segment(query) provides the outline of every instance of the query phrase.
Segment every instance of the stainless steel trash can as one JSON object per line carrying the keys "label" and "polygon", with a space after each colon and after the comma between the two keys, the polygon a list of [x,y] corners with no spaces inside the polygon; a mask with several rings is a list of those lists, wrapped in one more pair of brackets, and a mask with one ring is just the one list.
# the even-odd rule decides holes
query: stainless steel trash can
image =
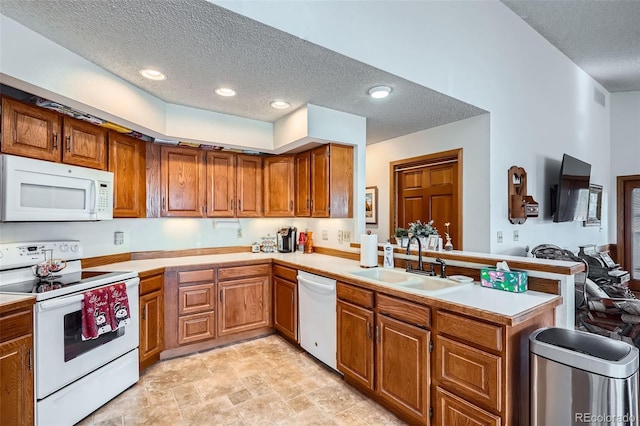
{"label": "stainless steel trash can", "polygon": [[559,328],[541,328],[530,335],[531,403],[530,412],[531,426],[606,425],[638,425],[638,349],[626,343],[610,339],[599,335]]}

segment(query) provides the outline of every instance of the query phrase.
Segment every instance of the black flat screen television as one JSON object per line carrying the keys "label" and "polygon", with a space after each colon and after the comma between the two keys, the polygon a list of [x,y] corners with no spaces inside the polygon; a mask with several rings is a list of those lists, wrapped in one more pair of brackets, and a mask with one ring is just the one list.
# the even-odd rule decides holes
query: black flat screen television
{"label": "black flat screen television", "polygon": [[564,154],[560,170],[559,183],[552,191],[552,214],[554,222],[568,222],[576,220],[576,213],[583,213],[577,210],[583,207],[586,208],[586,204],[582,206],[581,200],[588,200],[589,185],[591,165],[566,154]]}

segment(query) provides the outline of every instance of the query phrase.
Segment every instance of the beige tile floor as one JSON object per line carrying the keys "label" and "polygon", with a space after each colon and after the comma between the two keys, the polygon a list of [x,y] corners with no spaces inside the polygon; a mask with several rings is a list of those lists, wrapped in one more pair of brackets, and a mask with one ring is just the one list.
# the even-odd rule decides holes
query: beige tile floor
{"label": "beige tile floor", "polygon": [[294,347],[275,334],[266,337],[158,363],[143,372],[138,383],[82,421],[79,425],[190,425],[376,425],[405,425],[398,418],[345,383],[340,376],[330,371],[307,354]]}

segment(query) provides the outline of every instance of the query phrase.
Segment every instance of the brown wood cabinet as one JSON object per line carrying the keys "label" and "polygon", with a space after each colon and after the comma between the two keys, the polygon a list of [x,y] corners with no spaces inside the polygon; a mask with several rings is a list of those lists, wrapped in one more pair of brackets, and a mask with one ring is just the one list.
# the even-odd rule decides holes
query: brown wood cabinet
{"label": "brown wood cabinet", "polygon": [[[304,153],[296,156],[296,172],[297,182],[295,202],[296,216],[344,218],[353,217],[353,147],[335,144],[327,144],[314,149],[309,152],[309,163]],[[309,184],[307,187],[304,177],[309,172]]]}
{"label": "brown wood cabinet", "polygon": [[1,152],[50,161],[62,162],[72,165],[88,167],[103,170],[107,170],[107,129],[91,123],[66,116],[56,112],[8,98],[2,97],[2,141]]}
{"label": "brown wood cabinet", "polygon": [[161,216],[186,217],[204,217],[205,186],[204,151],[197,149],[184,147],[162,146],[161,151],[161,170],[160,174],[161,180]]}
{"label": "brown wood cabinet", "polygon": [[218,312],[218,336],[224,336],[269,326],[271,325],[271,294],[269,264],[264,265],[255,265],[242,267],[220,268],[218,274],[219,307]]}
{"label": "brown wood cabinet", "polygon": [[15,308],[5,306],[0,314],[0,425],[34,425],[34,368],[33,345],[33,315],[32,308],[33,300],[27,304],[23,303],[17,304]]}
{"label": "brown wood cabinet", "polygon": [[215,297],[216,293],[215,271],[212,267],[202,268],[185,267],[178,270],[165,272],[165,313],[165,348],[170,350],[182,345],[210,340],[216,337],[215,317],[216,311]]}
{"label": "brown wood cabinet", "polygon": [[114,201],[113,216],[121,218],[142,218],[146,216],[146,186],[145,182],[146,174],[146,142],[115,132],[111,130],[108,134],[109,165],[108,170],[114,173]]}
{"label": "brown wood cabinet", "polygon": [[280,156],[268,157],[264,159],[263,166],[264,190],[264,217],[293,217],[295,213],[294,208],[295,188],[294,184],[295,180],[295,156],[281,155]]}
{"label": "brown wood cabinet", "polygon": [[245,155],[223,152],[208,152],[206,156],[206,213],[208,217],[261,217],[263,209],[262,204],[262,160],[261,156]]}
{"label": "brown wood cabinet", "polygon": [[500,426],[502,423],[500,417],[480,409],[461,398],[454,395],[439,387],[436,387],[435,394],[435,404],[436,406],[434,422],[434,426],[466,425],[493,426]]}
{"label": "brown wood cabinet", "polygon": [[275,329],[282,335],[292,341],[297,343],[298,337],[297,323],[298,319],[298,298],[296,276],[298,275],[296,270],[279,265],[273,265],[273,324]]}
{"label": "brown wood cabinet", "polygon": [[139,362],[139,367],[141,371],[159,360],[160,354],[164,349],[164,299],[163,294],[164,282],[164,278],[163,274],[156,274],[148,277],[141,278],[140,283],[140,295],[139,299],[140,309],[140,316],[139,321],[140,325]]}
{"label": "brown wood cabinet", "polygon": [[344,374],[345,380],[369,392],[379,401],[406,419],[421,424],[428,424],[430,400],[430,370],[429,347],[431,332],[425,328],[430,324],[430,310],[425,306],[384,295],[375,295],[375,307],[373,292],[343,283],[338,283],[337,292],[337,358],[338,370]]}
{"label": "brown wood cabinet", "polygon": [[295,216],[303,217],[306,216],[311,216],[311,151],[306,151],[295,155],[295,195],[294,199],[295,205]]}
{"label": "brown wood cabinet", "polygon": [[374,312],[370,310],[346,302],[342,300],[337,300],[337,361],[338,369],[347,377],[369,390],[374,390],[374,342],[373,338],[374,328]]}

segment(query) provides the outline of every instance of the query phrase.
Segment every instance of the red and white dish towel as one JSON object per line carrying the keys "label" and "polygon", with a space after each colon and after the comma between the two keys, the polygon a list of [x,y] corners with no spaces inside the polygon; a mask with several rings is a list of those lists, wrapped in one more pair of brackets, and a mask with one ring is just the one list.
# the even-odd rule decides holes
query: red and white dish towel
{"label": "red and white dish towel", "polygon": [[129,307],[125,283],[120,283],[110,286],[88,291],[83,294],[82,309],[82,339],[87,340],[94,339],[103,334],[117,330],[120,326],[124,326],[130,324]]}

